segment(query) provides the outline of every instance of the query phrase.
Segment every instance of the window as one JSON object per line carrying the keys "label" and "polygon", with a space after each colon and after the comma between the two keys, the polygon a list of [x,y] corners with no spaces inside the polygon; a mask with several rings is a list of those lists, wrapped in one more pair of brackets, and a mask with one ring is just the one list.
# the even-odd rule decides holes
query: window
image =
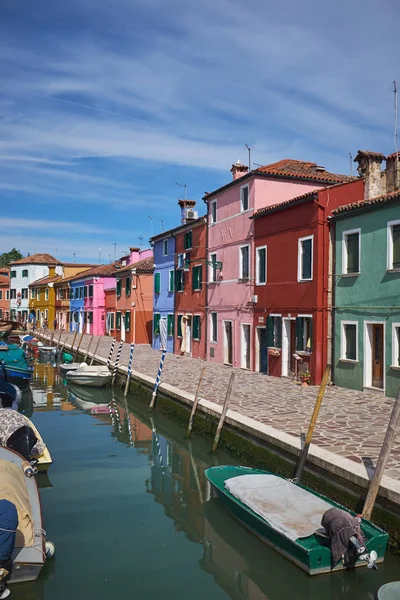
{"label": "window", "polygon": [[10,278],[16,278],[16,272],[15,270],[11,270],[10,273]]}
{"label": "window", "polygon": [[48,301],[49,297],[49,292],[48,288],[45,288],[45,300]]}
{"label": "window", "polygon": [[128,333],[130,330],[130,311],[126,311],[125,314],[125,329]]}
{"label": "window", "polygon": [[118,311],[116,313],[116,329],[119,330],[121,329],[121,313],[122,312]]}
{"label": "window", "polygon": [[192,287],[193,291],[198,291],[202,289],[202,267],[203,266],[200,265],[193,267],[192,278]]}
{"label": "window", "polygon": [[194,315],[193,320],[193,339],[198,340],[202,339],[201,338],[201,319],[200,315]]}
{"label": "window", "polygon": [[163,240],[163,255],[166,256],[168,255],[168,239],[164,239],[166,240]]}
{"label": "window", "polygon": [[132,282],[131,281],[131,277],[126,277],[125,293],[127,297],[129,297],[131,293]]}
{"label": "window", "polygon": [[168,287],[169,292],[173,292],[174,290],[174,282],[175,274],[174,270],[170,270],[169,273],[169,289]]}
{"label": "window", "polygon": [[153,331],[155,335],[158,335],[160,332],[160,313],[154,313],[153,318]]}
{"label": "window", "polygon": [[184,237],[184,248],[187,249],[191,249],[192,247],[192,230],[185,232]]}
{"label": "window", "polygon": [[270,315],[267,319],[267,347],[282,348],[282,320],[280,316],[274,316]]}
{"label": "window", "polygon": [[39,302],[40,298],[40,289],[37,289],[37,299]]}
{"label": "window", "polygon": [[184,270],[182,269],[178,269],[175,271],[176,277],[176,291],[183,291],[184,287]]}
{"label": "window", "polygon": [[312,343],[313,334],[312,327],[312,317],[302,317],[300,316],[296,318],[296,351],[311,352],[313,344]]}
{"label": "window", "polygon": [[209,259],[210,257],[209,274],[209,278],[210,282],[216,282],[217,280],[217,270],[216,266],[217,258],[217,254],[215,253],[211,253]]}
{"label": "window", "polygon": [[78,299],[79,297],[79,289],[80,288],[76,287],[74,289],[74,299]]}
{"label": "window", "polygon": [[45,309],[44,313],[45,315],[45,319],[47,322],[48,318],[48,309]]}
{"label": "window", "polygon": [[84,299],[86,299],[88,295],[88,286],[84,286]]}
{"label": "window", "polygon": [[0,290],[0,300],[3,300],[3,292],[4,291]]}
{"label": "window", "polygon": [[211,224],[212,224],[216,223],[217,219],[217,213],[216,215],[217,209],[217,202],[218,201],[214,200],[211,202],[210,209],[210,214]]}
{"label": "window", "polygon": [[183,315],[178,315],[177,318],[177,337],[182,337],[182,321]]}
{"label": "window", "polygon": [[358,361],[357,335],[357,322],[342,322],[341,350],[341,356],[342,360],[347,360]]}
{"label": "window", "polygon": [[29,293],[27,288],[23,288],[21,291],[21,298],[24,299],[28,299],[28,293]]}
{"label": "window", "polygon": [[342,257],[343,255],[342,264],[342,274],[358,274],[360,271],[360,249],[361,233],[360,229],[343,232]]}
{"label": "window", "polygon": [[11,289],[10,292],[10,298],[12,299],[16,299],[16,291],[15,289]]}
{"label": "window", "polygon": [[86,312],[84,312],[83,315],[83,321],[85,325],[87,322],[88,313]]}
{"label": "window", "polygon": [[69,288],[69,298],[71,301],[74,297],[74,290],[71,286],[71,288]]}
{"label": "window", "polygon": [[40,321],[40,312],[41,311],[37,310],[37,321]]}
{"label": "window", "polygon": [[10,298],[10,292],[8,289],[6,292],[6,300],[9,300]]}
{"label": "window", "polygon": [[82,285],[79,289],[79,299],[83,299],[84,295],[84,288]]}
{"label": "window", "polygon": [[400,269],[400,221],[393,221],[388,223],[388,270],[396,269]]}
{"label": "window", "polygon": [[167,335],[169,336],[173,336],[174,334],[174,315],[172,314],[168,314],[167,319]]}
{"label": "window", "polygon": [[248,210],[249,206],[249,189],[247,185],[241,187],[240,191],[241,207],[241,211],[245,211]]}
{"label": "window", "polygon": [[266,267],[267,251],[266,246],[257,248],[257,261],[256,284],[261,285],[265,284],[267,280]]}
{"label": "window", "polygon": [[116,286],[116,293],[117,297],[120,297],[121,295],[121,291],[122,283],[120,279],[117,279]]}
{"label": "window", "polygon": [[210,341],[213,342],[217,342],[218,340],[218,317],[217,312],[212,312],[210,315]]}
{"label": "window", "polygon": [[159,294],[160,293],[161,281],[161,274],[160,272],[156,272],[154,275],[154,290],[155,294]]}
{"label": "window", "polygon": [[93,298],[93,285],[89,285],[88,288],[88,296],[89,298]]}
{"label": "window", "polygon": [[299,238],[298,243],[298,281],[303,281],[312,280],[313,260],[313,236],[309,236],[304,238]]}
{"label": "window", "polygon": [[31,289],[31,298],[32,300],[36,298],[36,291],[35,289]]}
{"label": "window", "polygon": [[249,277],[249,245],[240,247],[240,267],[239,278],[242,279],[248,279]]}
{"label": "window", "polygon": [[22,270],[22,277],[28,277],[28,270],[26,269],[24,270]]}
{"label": "window", "polygon": [[393,324],[392,347],[392,367],[400,367],[400,323],[395,323]]}

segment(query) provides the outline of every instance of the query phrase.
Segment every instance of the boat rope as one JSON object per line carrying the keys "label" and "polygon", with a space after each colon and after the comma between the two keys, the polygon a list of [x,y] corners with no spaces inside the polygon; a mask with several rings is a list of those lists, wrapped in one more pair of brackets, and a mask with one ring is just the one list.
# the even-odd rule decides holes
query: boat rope
{"label": "boat rope", "polygon": [[0,531],[3,531],[11,533],[16,533],[17,531],[17,529],[13,530],[8,529],[0,527]]}
{"label": "boat rope", "polygon": [[[43,528],[39,528],[34,530],[34,537],[41,537],[45,544],[46,540],[46,532]],[[44,561],[46,560],[46,553],[43,549],[43,544],[41,549],[40,549],[35,546],[32,547],[41,554]]]}

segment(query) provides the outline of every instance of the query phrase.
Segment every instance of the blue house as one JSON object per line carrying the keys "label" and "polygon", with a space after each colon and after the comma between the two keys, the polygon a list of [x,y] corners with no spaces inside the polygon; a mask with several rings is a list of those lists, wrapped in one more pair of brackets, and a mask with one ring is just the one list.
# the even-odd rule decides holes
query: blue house
{"label": "blue house", "polygon": [[83,279],[79,280],[74,280],[70,281],[69,295],[70,301],[70,331],[73,332],[77,331],[81,334],[83,330],[84,312],[84,283]]}
{"label": "blue house", "polygon": [[175,259],[175,238],[173,234],[174,229],[160,234],[151,238],[150,242],[152,243],[154,255],[154,281],[153,304],[153,327],[152,348],[157,349],[165,347],[168,352],[174,353],[174,332],[173,328],[174,320],[174,281]]}

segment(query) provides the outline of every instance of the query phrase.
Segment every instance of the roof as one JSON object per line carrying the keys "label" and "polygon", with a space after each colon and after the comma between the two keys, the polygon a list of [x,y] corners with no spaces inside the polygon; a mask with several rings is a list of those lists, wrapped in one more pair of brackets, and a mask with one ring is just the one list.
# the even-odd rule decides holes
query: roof
{"label": "roof", "polygon": [[43,253],[37,253],[18,260],[10,263],[12,266],[16,265],[33,264],[56,265],[61,265],[62,263],[49,254]]}
{"label": "roof", "polygon": [[122,269],[117,272],[118,275],[125,275],[130,274],[134,269],[138,273],[146,273],[153,272],[154,268],[154,257],[150,256],[135,263],[128,265]]}
{"label": "roof", "polygon": [[82,278],[83,274],[87,272],[90,269],[83,269],[83,270],[79,272],[74,275],[69,276],[65,278],[62,278],[56,282],[55,281],[55,285],[59,285],[70,282],[70,281],[79,277]]}
{"label": "roof", "polygon": [[168,237],[181,230],[195,226],[199,225],[206,222],[207,218],[205,214],[204,216],[198,218],[194,220],[180,225],[172,229],[165,231],[150,238],[150,242],[154,241]]}
{"label": "roof", "polygon": [[68,262],[64,262],[61,264],[65,267],[86,267],[88,268],[96,266],[94,263],[77,263],[73,262],[73,263]]}
{"label": "roof", "polygon": [[1,287],[5,286],[9,287],[10,286],[10,282],[9,278],[4,276],[0,275],[0,285]]}
{"label": "roof", "polygon": [[107,264],[97,265],[90,269],[84,270],[68,278],[63,280],[64,282],[68,280],[69,281],[80,280],[84,278],[91,277],[111,277],[115,276],[118,271],[117,266],[120,264],[119,261],[115,261],[115,262]]}
{"label": "roof", "polygon": [[278,210],[282,210],[294,204],[300,204],[304,202],[313,200],[314,198],[318,196],[318,190],[313,190],[304,194],[291,199],[262,208],[257,211],[251,216],[248,218],[253,219]]}
{"label": "roof", "polygon": [[364,156],[381,160],[385,160],[385,156],[381,153],[373,151],[365,150],[358,150],[354,162],[358,162],[357,156],[358,158],[359,154],[360,156]]}
{"label": "roof", "polygon": [[316,163],[291,159],[282,159],[280,161],[260,167],[225,185],[205,195],[203,200],[207,201],[211,197],[237,184],[242,185],[242,183],[252,177],[258,177],[280,179],[284,179],[313,182],[317,182],[330,184],[349,182],[355,180],[356,177],[347,175],[331,173],[323,167],[316,164]]}
{"label": "roof", "polygon": [[48,284],[57,282],[57,281],[62,279],[60,275],[56,275],[51,277],[47,276],[41,278],[31,283],[28,287],[35,287],[48,285]]}
{"label": "roof", "polygon": [[338,207],[332,211],[333,218],[340,216],[346,216],[347,213],[363,209],[368,209],[372,207],[391,202],[391,201],[400,200],[400,190],[387,194],[381,195],[367,200],[363,200]]}

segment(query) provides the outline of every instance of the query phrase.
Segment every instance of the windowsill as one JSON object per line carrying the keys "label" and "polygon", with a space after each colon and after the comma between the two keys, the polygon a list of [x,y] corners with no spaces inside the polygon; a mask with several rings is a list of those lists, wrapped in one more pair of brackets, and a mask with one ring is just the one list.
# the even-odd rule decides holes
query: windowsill
{"label": "windowsill", "polygon": [[296,355],[297,354],[300,356],[307,357],[311,357],[312,353],[313,352],[303,351],[296,351]]}
{"label": "windowsill", "polygon": [[194,289],[193,292],[198,292],[202,291],[201,288],[197,288],[199,289]]}
{"label": "windowsill", "polygon": [[267,349],[277,350],[281,351],[282,349],[280,347],[272,346],[267,346]]}
{"label": "windowsill", "polygon": [[395,365],[391,365],[390,368],[391,369],[400,371],[400,364],[399,366]]}
{"label": "windowsill", "polygon": [[212,344],[218,344],[218,341],[210,341],[207,343]]}
{"label": "windowsill", "polygon": [[313,281],[313,279],[311,278],[307,279],[298,279],[298,283],[304,283]]}
{"label": "windowsill", "polygon": [[400,273],[400,268],[389,268],[385,271],[388,273]]}
{"label": "windowsill", "polygon": [[351,364],[358,364],[359,362],[358,360],[350,359],[340,358],[339,361],[340,362]]}
{"label": "windowsill", "polygon": [[267,282],[256,282],[256,286],[265,286]]}
{"label": "windowsill", "polygon": [[343,277],[356,277],[360,275],[360,272],[356,272],[354,273],[344,273],[340,276]]}
{"label": "windowsill", "polygon": [[238,279],[238,283],[246,283],[250,281],[250,277],[241,277]]}

